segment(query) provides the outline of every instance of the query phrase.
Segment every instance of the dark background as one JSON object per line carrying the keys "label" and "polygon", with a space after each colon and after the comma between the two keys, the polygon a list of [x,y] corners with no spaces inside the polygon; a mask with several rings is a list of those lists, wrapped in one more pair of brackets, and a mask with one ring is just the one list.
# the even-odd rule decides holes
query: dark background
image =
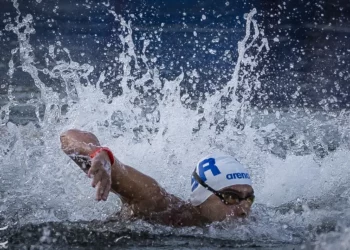
{"label": "dark background", "polygon": [[[113,66],[112,61],[123,49],[117,36],[125,32],[108,12],[111,8],[132,24],[133,38],[137,51],[141,51],[144,37],[152,41],[146,51],[147,58],[157,58],[157,62],[150,62],[146,65],[139,61],[140,68],[131,68],[135,80],[148,67],[158,66],[161,76],[171,80],[183,71],[189,72],[196,68],[201,80],[194,92],[187,76],[182,83],[182,93],[189,93],[195,104],[201,92],[218,90],[231,79],[237,56],[237,42],[244,37],[245,25],[244,14],[256,7],[258,13],[255,17],[268,40],[271,51],[262,55],[256,73],[264,69],[264,74],[260,76],[261,86],[251,92],[250,103],[258,108],[281,109],[287,110],[295,107],[310,108],[314,110],[337,110],[349,107],[349,84],[350,24],[350,4],[347,0],[327,1],[286,0],[276,1],[220,1],[200,0],[164,1],[159,0],[113,1],[95,1],[43,0],[38,2],[33,0],[18,0],[22,17],[28,14],[33,14],[36,33],[31,35],[30,43],[33,47],[37,68],[43,68],[45,64],[44,59],[48,52],[48,46],[60,40],[61,46],[69,49],[73,60],[82,64],[87,63],[94,66],[95,70],[91,77],[91,83],[97,82],[99,72],[106,70],[106,81],[101,84],[106,94],[118,95],[123,94],[119,84],[122,71],[120,66]],[[12,2],[8,0],[1,0],[0,18],[4,20],[0,24],[0,86],[0,106],[8,102],[7,92],[9,86],[13,86],[17,102],[26,102],[30,92],[37,96],[39,92],[29,75],[18,68],[12,79],[7,75],[8,63],[11,58],[11,49],[18,47],[18,39],[14,33],[5,30],[5,26],[10,23],[14,24],[17,14]],[[52,79],[46,79],[44,83],[52,87],[57,91],[62,91],[62,84]],[[15,67],[20,65],[20,58],[14,54]],[[224,56],[226,50],[230,50],[230,56]],[[31,112],[29,108],[26,112],[29,118]],[[216,50],[215,54],[210,53],[209,49]],[[218,42],[212,41],[219,38]]]}

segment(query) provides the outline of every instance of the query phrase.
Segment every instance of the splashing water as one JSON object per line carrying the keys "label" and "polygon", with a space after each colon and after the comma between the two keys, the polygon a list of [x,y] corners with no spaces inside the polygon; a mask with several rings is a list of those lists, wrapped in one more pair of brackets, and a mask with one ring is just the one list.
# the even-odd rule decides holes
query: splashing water
{"label": "splashing water", "polygon": [[[116,42],[122,47],[121,52],[110,51],[114,55],[113,69],[99,71],[90,63],[76,62],[66,45],[58,41],[48,46],[42,58],[38,59],[30,39],[35,33],[33,15],[22,16],[17,0],[12,0],[17,15],[13,22],[6,25],[6,32],[17,36],[17,47],[12,49],[8,64],[9,83],[6,102],[0,109],[1,127],[0,125],[2,162],[0,211],[8,223],[26,224],[52,221],[105,219],[119,208],[119,200],[113,196],[104,204],[95,203],[93,199],[94,193],[86,178],[60,150],[59,134],[68,128],[78,128],[95,133],[103,144],[108,145],[120,160],[155,178],[165,189],[187,200],[190,188],[189,176],[198,159],[212,151],[219,150],[235,155],[252,172],[257,203],[250,222],[236,225],[215,224],[204,231],[199,229],[177,232],[181,234],[204,235],[216,239],[232,239],[231,229],[237,232],[237,240],[248,241],[255,239],[262,241],[296,244],[306,240],[315,240],[315,235],[338,223],[338,219],[348,215],[350,170],[347,165],[349,161],[349,112],[344,110],[336,112],[301,109],[277,110],[260,110],[250,105],[252,95],[260,89],[260,76],[264,74],[264,69],[258,66],[265,63],[262,56],[269,51],[268,42],[261,31],[255,18],[257,12],[254,8],[246,17],[245,36],[238,43],[238,55],[229,80],[223,87],[215,87],[213,92],[202,92],[194,103],[189,92],[184,92],[181,86],[189,79],[199,87],[203,83],[196,68],[191,71],[183,70],[172,79],[162,76],[160,67],[153,63],[157,60],[146,53],[148,47],[160,38],[144,39],[141,48],[135,45],[132,22],[128,21],[111,9],[106,11],[121,28]],[[33,82],[39,92],[24,103],[17,100],[11,81],[20,72],[28,82]],[[28,107],[35,112],[34,120],[25,125],[15,124],[11,119],[12,110]],[[115,70],[115,80],[121,90],[119,95],[106,94],[107,75]],[[333,245],[332,234],[320,237],[318,248],[325,249]],[[342,225],[337,233],[341,242],[348,242],[348,225]],[[99,76],[97,80],[93,80],[92,74]],[[146,224],[139,230],[148,230]],[[170,229],[159,229],[163,233]],[[39,65],[38,60],[46,62]]]}

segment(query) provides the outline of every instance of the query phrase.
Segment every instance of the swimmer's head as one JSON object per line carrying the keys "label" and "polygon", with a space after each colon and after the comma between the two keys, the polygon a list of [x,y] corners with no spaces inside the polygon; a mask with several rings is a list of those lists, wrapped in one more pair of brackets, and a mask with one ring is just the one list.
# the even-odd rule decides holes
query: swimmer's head
{"label": "swimmer's head", "polygon": [[[199,161],[192,175],[191,184],[191,189],[190,202],[195,206],[199,206],[209,198],[213,194],[217,196],[225,203],[225,196],[220,194],[220,192],[215,192],[225,188],[237,185],[244,186],[252,186],[251,179],[249,174],[242,164],[241,164],[233,157],[225,154],[219,153],[208,155],[208,156]],[[230,201],[226,202],[226,203],[230,203]]]}
{"label": "swimmer's head", "polygon": [[254,200],[254,191],[252,187],[250,176],[246,169],[234,157],[220,153],[218,154],[211,154],[199,161],[192,175],[190,201],[193,205],[198,207],[202,216],[206,217],[210,222],[239,217],[246,217],[249,213]]}

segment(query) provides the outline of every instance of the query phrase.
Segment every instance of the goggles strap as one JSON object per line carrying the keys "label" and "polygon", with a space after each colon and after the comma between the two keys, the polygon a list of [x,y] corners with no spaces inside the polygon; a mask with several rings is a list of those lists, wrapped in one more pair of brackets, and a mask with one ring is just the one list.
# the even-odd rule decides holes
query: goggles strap
{"label": "goggles strap", "polygon": [[223,199],[222,195],[220,195],[220,193],[212,188],[204,182],[196,172],[195,170],[193,173],[194,174],[192,174],[196,181],[205,188],[213,193],[222,199]]}

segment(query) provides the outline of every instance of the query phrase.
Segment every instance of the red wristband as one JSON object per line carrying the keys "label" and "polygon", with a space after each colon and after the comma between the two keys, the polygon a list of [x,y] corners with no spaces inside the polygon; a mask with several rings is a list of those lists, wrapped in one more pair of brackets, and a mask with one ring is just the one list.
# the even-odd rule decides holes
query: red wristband
{"label": "red wristband", "polygon": [[92,159],[93,158],[99,153],[102,151],[105,151],[107,153],[110,160],[112,166],[114,163],[114,158],[113,154],[109,148],[107,147],[100,147],[90,154],[90,158]]}

